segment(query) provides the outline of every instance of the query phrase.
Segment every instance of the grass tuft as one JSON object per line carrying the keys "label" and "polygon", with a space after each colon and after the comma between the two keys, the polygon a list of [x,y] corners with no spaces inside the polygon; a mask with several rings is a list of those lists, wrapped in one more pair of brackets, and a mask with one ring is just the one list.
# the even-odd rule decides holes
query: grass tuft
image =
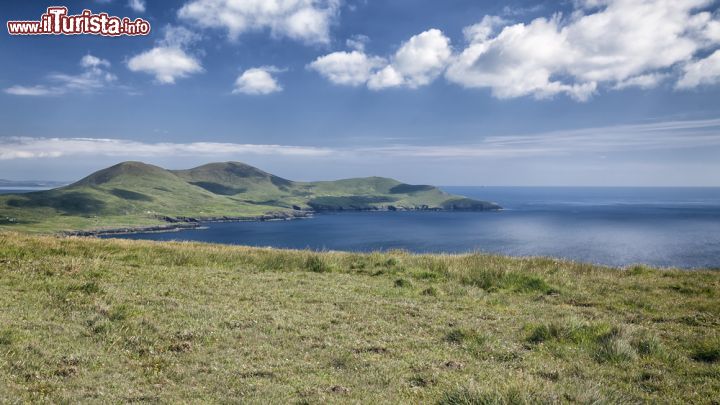
{"label": "grass tuft", "polygon": [[331,271],[330,267],[317,255],[309,255],[306,260],[304,268],[310,271],[316,273],[325,273]]}
{"label": "grass tuft", "polygon": [[398,288],[408,288],[412,286],[412,284],[408,280],[401,278],[394,280],[394,286]]}
{"label": "grass tuft", "polygon": [[73,289],[80,291],[88,295],[101,293],[102,291],[101,287],[95,281],[91,281],[83,284]]}
{"label": "grass tuft", "polygon": [[632,346],[639,355],[644,356],[664,356],[666,353],[665,349],[660,340],[656,335],[648,332],[642,332],[632,340]]}
{"label": "grass tuft", "polygon": [[437,288],[433,287],[428,287],[422,291],[422,295],[426,296],[430,296],[435,297],[439,295],[439,291]]}
{"label": "grass tuft", "polygon": [[638,356],[632,344],[624,331],[620,328],[614,327],[608,332],[598,337],[594,357],[599,362],[620,363],[633,360]]}
{"label": "grass tuft", "polygon": [[453,390],[444,394],[438,403],[441,405],[491,405],[498,404],[519,405],[551,402],[549,399],[543,400],[541,396],[526,389],[522,389],[517,387],[503,387],[498,389],[485,389],[481,390],[462,388]]}
{"label": "grass tuft", "polygon": [[486,343],[488,339],[487,336],[474,330],[459,328],[454,328],[445,335],[444,340],[449,343],[458,345],[462,345],[474,350],[482,348]]}
{"label": "grass tuft", "polygon": [[691,358],[696,361],[708,363],[716,363],[720,361],[720,339],[714,338],[716,339],[707,339],[697,343],[693,349]]}
{"label": "grass tuft", "polygon": [[5,329],[0,331],[0,346],[8,346],[12,344],[13,344],[16,339],[16,335],[13,331],[8,329]]}
{"label": "grass tuft", "polygon": [[546,294],[558,291],[551,287],[542,277],[517,271],[509,271],[502,269],[487,269],[474,267],[459,275],[460,283],[477,287],[490,292],[501,290],[507,290],[526,293],[531,292],[538,292]]}
{"label": "grass tuft", "polygon": [[571,344],[591,353],[594,359],[599,362],[617,363],[632,360],[638,356],[635,347],[642,347],[647,350],[657,349],[650,346],[655,342],[644,338],[633,343],[623,328],[603,323],[582,323],[572,321],[554,322],[526,327],[529,331],[526,338],[527,342],[532,344],[551,343],[558,345]]}
{"label": "grass tuft", "polygon": [[633,265],[627,268],[627,274],[633,276],[637,276],[649,274],[653,272],[653,269],[647,266],[639,264],[635,265]]}

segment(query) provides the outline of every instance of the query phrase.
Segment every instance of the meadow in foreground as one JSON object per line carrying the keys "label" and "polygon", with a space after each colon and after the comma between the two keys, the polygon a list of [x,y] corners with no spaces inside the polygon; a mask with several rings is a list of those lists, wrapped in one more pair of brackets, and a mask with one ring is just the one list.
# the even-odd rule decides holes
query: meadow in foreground
{"label": "meadow in foreground", "polygon": [[516,259],[486,255],[413,255],[402,251],[381,254],[319,253],[184,243],[166,243],[68,238],[0,233],[0,400],[5,401],[92,402],[177,401],[318,403],[323,402],[412,402],[458,404],[553,402],[712,402],[720,398],[720,272],[657,270],[639,266],[615,269],[543,258]]}

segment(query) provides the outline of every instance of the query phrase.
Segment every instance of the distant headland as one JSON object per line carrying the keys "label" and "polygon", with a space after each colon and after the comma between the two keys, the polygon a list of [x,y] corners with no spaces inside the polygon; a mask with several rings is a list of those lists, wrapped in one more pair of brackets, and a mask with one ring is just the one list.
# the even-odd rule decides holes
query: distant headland
{"label": "distant headland", "polygon": [[45,191],[0,196],[0,228],[38,232],[62,232],[70,234],[89,235],[146,231],[166,231],[197,227],[203,222],[221,221],[270,220],[304,218],[323,211],[488,211],[502,209],[498,204],[449,194],[433,186],[406,184],[390,178],[374,177],[347,179],[334,181],[302,182],[291,181],[239,162],[212,163],[186,170],[167,170],[160,167],[140,162],[124,162],[96,172],[73,184]]}

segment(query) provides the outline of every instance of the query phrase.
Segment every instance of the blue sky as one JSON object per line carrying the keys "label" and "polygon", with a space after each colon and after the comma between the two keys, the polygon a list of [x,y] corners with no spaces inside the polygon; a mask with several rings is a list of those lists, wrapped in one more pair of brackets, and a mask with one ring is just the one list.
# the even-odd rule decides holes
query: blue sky
{"label": "blue sky", "polygon": [[[148,37],[50,36],[0,36],[0,179],[74,180],[92,171],[123,160],[140,160],[170,168],[183,168],[211,161],[240,160],[296,181],[377,175],[395,177],[408,182],[447,185],[529,185],[720,186],[720,16],[717,0],[606,0],[486,2],[475,1],[209,0],[154,1],[65,1],[71,15],[86,9],[151,21],[153,31]],[[37,20],[48,5],[37,0],[4,3],[3,20]]]}

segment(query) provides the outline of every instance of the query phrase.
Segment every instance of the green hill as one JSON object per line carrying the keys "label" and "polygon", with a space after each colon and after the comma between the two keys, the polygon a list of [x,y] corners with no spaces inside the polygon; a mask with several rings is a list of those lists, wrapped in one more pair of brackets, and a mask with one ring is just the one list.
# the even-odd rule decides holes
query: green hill
{"label": "green hill", "polygon": [[239,162],[212,163],[188,170],[173,171],[140,162],[124,162],[94,173],[73,184],[52,190],[24,194],[0,196],[0,228],[45,232],[160,227],[181,222],[195,223],[204,220],[270,218],[305,216],[313,212],[334,210],[493,210],[501,208],[495,204],[452,195],[431,186],[405,184],[393,179],[376,177],[319,182],[296,182],[279,177]]}
{"label": "green hill", "polygon": [[656,270],[640,266],[616,269],[545,258],[509,258],[486,255],[413,255],[401,251],[367,254],[276,250],[191,243],[164,243],[29,235],[0,231],[0,384],[0,403],[225,403],[556,404],[715,403],[720,394],[720,272]]}

